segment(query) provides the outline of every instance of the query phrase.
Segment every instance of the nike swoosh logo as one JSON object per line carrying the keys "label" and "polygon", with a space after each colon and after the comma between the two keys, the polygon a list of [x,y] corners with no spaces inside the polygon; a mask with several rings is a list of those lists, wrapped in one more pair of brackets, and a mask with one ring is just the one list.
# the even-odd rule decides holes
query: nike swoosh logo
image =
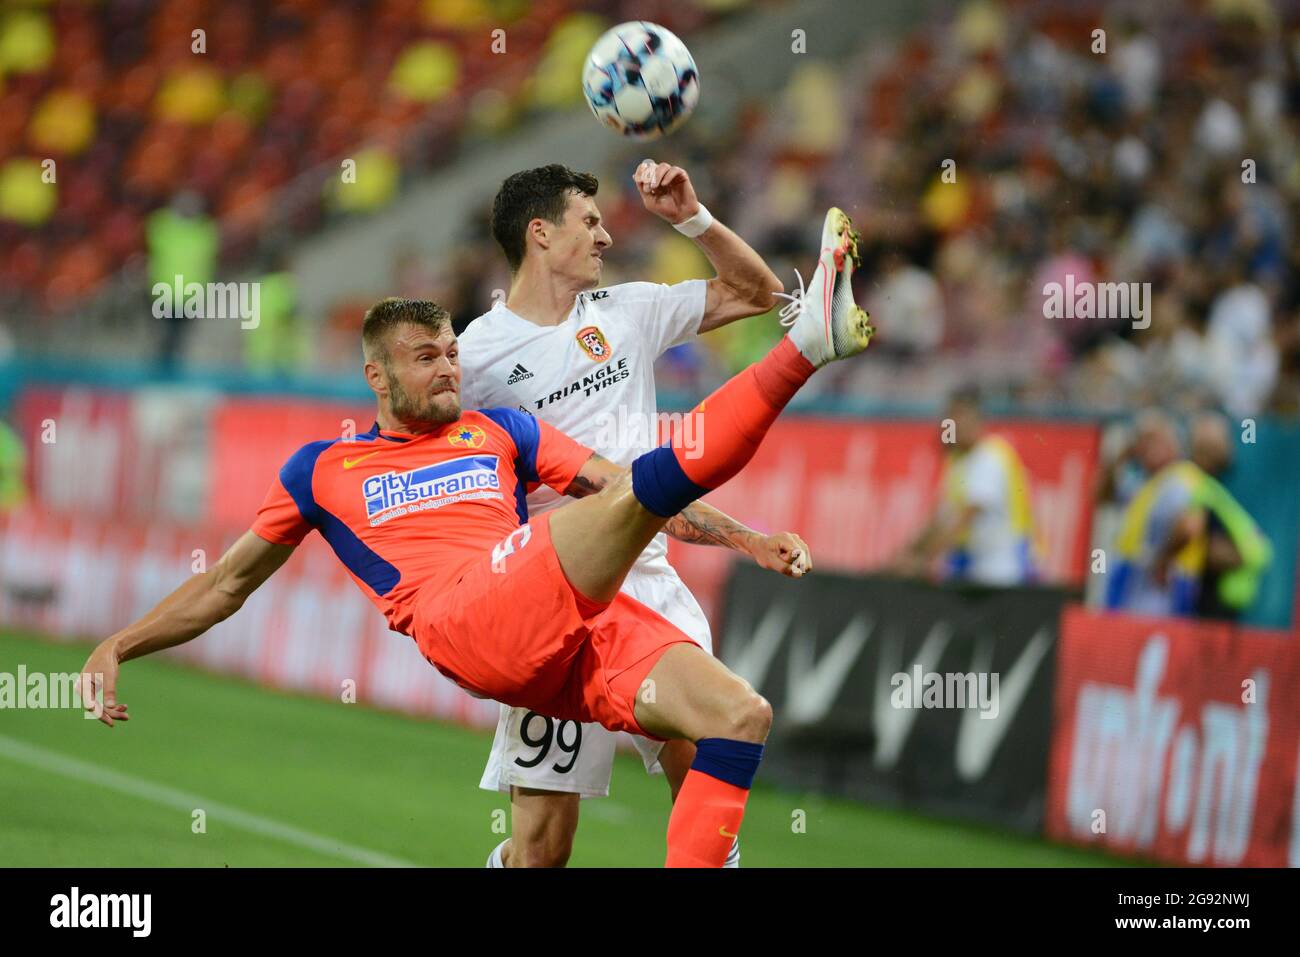
{"label": "nike swoosh logo", "polygon": [[[876,691],[873,703],[873,726],[876,736],[876,745],[873,757],[874,767],[883,770],[890,770],[895,766],[921,709],[911,708],[894,708],[891,699],[892,675],[905,671],[902,660],[902,636],[892,630],[886,634],[878,664]],[[911,668],[920,663],[923,675],[935,670],[952,636],[952,628],[945,620],[932,625],[911,663]]]}
{"label": "nike swoosh logo", "polygon": [[816,724],[826,717],[868,640],[875,625],[860,613],[848,623],[829,649],[814,663],[814,636],[801,631],[792,641],[789,652],[785,712],[786,719],[797,724]]}
{"label": "nike swoosh logo", "polygon": [[[1014,722],[1016,713],[1032,685],[1039,666],[1050,650],[1052,642],[1047,627],[1038,630],[1007,673],[999,681],[997,718],[983,719],[975,708],[963,709],[957,736],[955,762],[959,776],[966,781],[977,781],[987,770],[1000,744]],[[972,662],[972,670],[977,673],[990,671],[993,641],[988,640],[980,646],[979,660]]]}
{"label": "nike swoosh logo", "polygon": [[727,831],[724,826],[719,826],[719,833],[724,837],[733,839],[737,837],[737,835],[733,833]]}
{"label": "nike swoosh logo", "polygon": [[346,469],[350,469],[371,456],[379,454],[380,450],[375,451],[355,458],[345,458],[342,466]]}
{"label": "nike swoosh logo", "polygon": [[794,603],[779,601],[766,610],[757,624],[752,627],[748,617],[737,614],[729,616],[727,635],[728,647],[740,649],[728,663],[733,673],[745,679],[757,690],[764,686],[769,670],[795,615]]}

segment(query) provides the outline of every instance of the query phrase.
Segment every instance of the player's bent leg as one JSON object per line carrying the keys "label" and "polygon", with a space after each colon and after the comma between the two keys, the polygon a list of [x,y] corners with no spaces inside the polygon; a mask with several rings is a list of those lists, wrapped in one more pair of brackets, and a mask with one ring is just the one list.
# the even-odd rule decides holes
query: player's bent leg
{"label": "player's bent leg", "polygon": [[697,742],[702,738],[719,737],[761,744],[765,740],[771,724],[771,706],[749,684],[697,645],[683,642],[668,647],[648,673],[646,680],[647,691],[636,698],[635,717],[641,727],[650,734],[667,739],[682,738]]}
{"label": "player's bent leg", "polygon": [[734,850],[749,792],[773,718],[770,705],[751,686],[697,646],[682,643],[667,647],[647,676],[648,693],[640,695],[634,712],[642,728],[658,736],[685,736],[696,740],[696,754],[675,801],[669,823],[667,867],[722,867]]}
{"label": "player's bent leg", "polygon": [[514,786],[511,790],[512,812],[512,834],[502,853],[504,867],[565,867],[570,856],[578,824],[580,795],[576,793],[557,792]]}
{"label": "player's bent leg", "polygon": [[722,867],[734,843],[771,721],[771,706],[746,682],[728,670],[673,623],[625,594],[618,594],[606,610],[591,618],[590,637],[578,652],[565,699],[552,706],[558,712],[575,713],[583,720],[596,720],[611,730],[625,730],[666,739],[685,737],[696,739],[697,752],[672,809],[668,835],[668,866]]}
{"label": "player's bent leg", "polygon": [[550,530],[552,546],[569,583],[580,594],[596,604],[612,601],[639,555],[662,529],[668,518],[648,512],[636,499],[630,473],[625,473],[597,494],[565,505],[550,513]]}
{"label": "player's bent leg", "polygon": [[755,453],[762,439],[783,408],[816,369],[787,336],[769,355],[727,382],[692,412],[703,419],[697,427],[707,440],[686,450],[680,429],[675,431],[671,442],[636,458],[630,470],[595,495],[564,506],[551,513],[551,541],[567,578],[575,590],[595,604],[612,600],[639,554],[673,515],[738,473]]}

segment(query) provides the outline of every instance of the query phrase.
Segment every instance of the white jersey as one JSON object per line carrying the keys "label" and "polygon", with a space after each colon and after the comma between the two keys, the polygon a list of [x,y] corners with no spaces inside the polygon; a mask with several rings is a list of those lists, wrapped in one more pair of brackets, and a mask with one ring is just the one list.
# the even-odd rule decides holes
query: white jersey
{"label": "white jersey", "polygon": [[[696,337],[704,313],[707,281],[690,280],[673,285],[631,282],[579,294],[566,320],[555,326],[539,326],[519,316],[500,302],[469,324],[461,336],[462,406],[467,409],[505,407],[529,412],[623,467],[658,444],[654,363],[665,350]],[[561,504],[565,497],[544,486],[527,497],[529,515],[539,514]],[[666,537],[661,533],[638,558],[638,565],[666,563]]]}
{"label": "white jersey", "polygon": [[960,577],[987,585],[1011,585],[1024,583],[1032,577],[1033,569],[1028,510],[1021,500],[1028,492],[1022,466],[1008,443],[995,435],[979,440],[969,452],[951,463],[946,478],[949,507],[979,506],[966,540],[958,549],[960,567],[952,569]]}
{"label": "white jersey", "polygon": [[[657,408],[653,366],[665,350],[696,336],[704,313],[707,282],[693,279],[673,286],[638,281],[580,294],[566,319],[556,326],[538,326],[513,313],[502,302],[472,322],[461,336],[462,404],[465,408],[508,407],[535,415],[618,464],[629,467],[635,457],[657,446]],[[594,797],[608,795],[616,736],[597,724],[576,725],[504,705],[480,788],[509,793],[513,785]],[[667,561],[666,537],[661,534],[642,552],[621,590],[665,617],[709,652],[712,637],[703,611]],[[658,774],[660,741],[630,736],[648,771]],[[530,516],[560,505],[566,498],[544,487],[527,497]]]}

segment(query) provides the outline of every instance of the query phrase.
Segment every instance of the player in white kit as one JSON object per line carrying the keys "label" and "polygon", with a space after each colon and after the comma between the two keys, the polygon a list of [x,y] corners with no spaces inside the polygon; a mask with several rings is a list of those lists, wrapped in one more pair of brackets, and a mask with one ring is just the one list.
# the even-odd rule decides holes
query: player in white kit
{"label": "player in white kit", "polygon": [[[700,205],[684,169],[646,160],[633,176],[645,207],[697,242],[717,272],[716,278],[667,285],[635,281],[599,290],[602,252],[612,244],[595,203],[597,179],[554,164],[507,177],[493,203],[492,230],[512,267],[509,297],[469,324],[459,338],[464,408],[509,407],[537,416],[622,466],[659,444],[653,363],[667,349],[734,320],[768,312],[783,286],[757,253]],[[487,866],[564,866],[577,828],[579,799],[608,795],[616,736],[597,724],[578,724],[504,705],[481,787],[512,794],[512,837],[495,848]],[[812,566],[806,543],[793,533],[763,536],[710,508],[706,516],[672,521],[666,530],[683,540],[731,547],[749,553],[760,565],[797,577]],[[648,546],[628,576],[622,590],[671,621],[710,652],[711,632],[701,608],[667,561],[663,534]],[[694,756],[694,743],[632,737],[649,773],[664,771],[674,796]],[[544,487],[527,496],[528,512],[535,515],[561,504],[565,498]],[[703,442],[707,437],[690,435],[691,422],[681,421],[686,439]],[[739,848],[734,845],[727,866],[738,866]]]}

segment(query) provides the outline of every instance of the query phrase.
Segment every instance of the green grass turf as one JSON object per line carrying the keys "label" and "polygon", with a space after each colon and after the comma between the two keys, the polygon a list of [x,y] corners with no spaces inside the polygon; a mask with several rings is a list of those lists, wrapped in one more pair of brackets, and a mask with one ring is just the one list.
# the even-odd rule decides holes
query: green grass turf
{"label": "green grass turf", "polygon": [[[0,710],[0,746],[8,739],[211,801],[360,848],[423,865],[479,867],[501,837],[492,827],[509,801],[476,787],[491,739],[488,733],[327,700],[292,695],[178,666],[162,658],[126,663],[118,689],[133,718],[111,730],[68,710]],[[208,812],[206,834],[193,834],[189,812],[17,761],[0,749],[0,866],[350,866],[350,859],[236,827],[216,811]],[[757,785],[749,801],[742,841],[743,866],[1089,866],[1121,863],[1113,858],[987,829],[926,818],[909,813]],[[635,756],[619,755],[610,799],[585,801],[571,866],[661,866],[669,799],[662,779],[647,778]],[[57,644],[0,631],[0,671],[67,672],[80,670],[90,645]],[[806,833],[791,832],[792,811],[806,811]]]}

